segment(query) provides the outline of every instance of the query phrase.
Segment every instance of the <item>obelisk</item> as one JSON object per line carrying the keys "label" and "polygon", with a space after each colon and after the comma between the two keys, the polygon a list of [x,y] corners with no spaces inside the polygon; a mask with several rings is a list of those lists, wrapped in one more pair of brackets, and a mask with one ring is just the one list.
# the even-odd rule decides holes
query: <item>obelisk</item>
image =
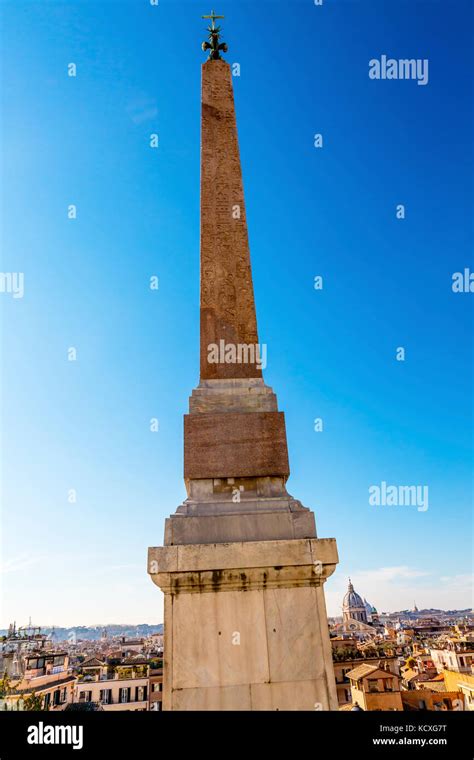
{"label": "obelisk", "polygon": [[335,539],[317,539],[313,513],[286,492],[289,469],[284,414],[278,410],[276,395],[262,380],[264,350],[258,339],[243,186],[230,66],[220,57],[227,49],[212,11],[209,38],[202,46],[210,54],[202,69],[201,172],[201,282],[200,383],[190,396],[189,413],[184,419],[184,476],[188,498],[166,522],[164,547],[148,549],[148,573],[164,593],[164,710],[337,710],[337,702],[323,585],[338,563]]}

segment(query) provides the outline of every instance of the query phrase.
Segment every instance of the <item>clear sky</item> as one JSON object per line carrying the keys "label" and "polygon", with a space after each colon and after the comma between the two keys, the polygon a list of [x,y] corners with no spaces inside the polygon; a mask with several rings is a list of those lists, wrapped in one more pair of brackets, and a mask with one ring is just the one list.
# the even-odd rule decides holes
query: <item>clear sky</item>
{"label": "clear sky", "polygon": [[[291,470],[288,491],[315,511],[319,536],[337,538],[340,564],[326,585],[329,614],[339,614],[347,579],[381,611],[417,607],[465,608],[471,604],[472,546],[472,294],[451,292],[452,274],[473,266],[473,197],[471,1],[336,0],[288,2],[215,0],[229,48],[227,60],[242,65],[234,83],[260,338],[269,347],[265,381],[274,388],[286,417]],[[2,503],[3,627],[10,622],[67,625],[119,622],[162,623],[162,596],[146,574],[147,546],[162,544],[164,520],[184,500],[182,420],[189,395],[198,382],[200,69],[205,25],[199,16],[212,10],[204,2],[83,0],[29,2],[2,0],[2,272],[24,272],[24,298],[2,292]],[[368,79],[369,60],[383,56],[429,60],[429,82]],[[369,486],[382,483],[429,486],[429,507],[369,505]],[[396,219],[396,205],[405,204],[406,219]],[[148,289],[152,275],[159,276],[159,291]],[[323,290],[313,289],[316,275],[324,276]],[[323,134],[323,148],[314,148],[314,134]],[[77,205],[77,219],[68,219],[68,205]],[[396,361],[396,348],[405,347],[405,362]],[[323,418],[323,432],[314,432],[314,418]],[[150,432],[150,418],[159,419],[159,432]],[[159,134],[159,148],[149,147],[152,133]],[[76,63],[77,77],[67,76],[69,63]],[[77,350],[77,361],[68,361],[68,348]]]}

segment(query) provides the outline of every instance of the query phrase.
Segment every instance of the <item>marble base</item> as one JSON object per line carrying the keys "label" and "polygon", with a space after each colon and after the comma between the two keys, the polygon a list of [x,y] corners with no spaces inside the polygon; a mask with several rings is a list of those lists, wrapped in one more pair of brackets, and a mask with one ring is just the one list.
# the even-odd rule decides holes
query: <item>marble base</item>
{"label": "marble base", "polygon": [[152,580],[165,592],[165,653],[164,710],[338,710],[323,588],[323,583],[334,570],[338,560],[335,539],[296,539],[276,541],[268,540],[153,548],[149,550],[148,567]]}

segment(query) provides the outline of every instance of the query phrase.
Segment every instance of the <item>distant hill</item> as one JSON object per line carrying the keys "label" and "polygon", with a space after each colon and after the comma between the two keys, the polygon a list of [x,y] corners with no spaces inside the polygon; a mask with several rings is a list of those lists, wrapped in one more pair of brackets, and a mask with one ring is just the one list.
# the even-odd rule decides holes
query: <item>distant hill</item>
{"label": "distant hill", "polygon": [[[100,639],[105,629],[109,638],[124,636],[128,638],[145,637],[155,633],[163,633],[163,624],[152,625],[144,624],[133,625],[129,624],[114,624],[105,626],[99,625],[93,626],[53,627],[42,627],[41,632],[47,635],[51,635],[54,641],[65,641],[70,640],[73,634],[78,639],[94,641]],[[0,629],[0,635],[7,635],[7,629]]]}
{"label": "distant hill", "polygon": [[472,610],[468,608],[461,610],[444,610],[433,608],[426,609],[421,609],[416,612],[412,610],[404,610],[396,612],[384,613],[393,616],[429,617],[449,616],[452,617],[463,617],[472,615]]}

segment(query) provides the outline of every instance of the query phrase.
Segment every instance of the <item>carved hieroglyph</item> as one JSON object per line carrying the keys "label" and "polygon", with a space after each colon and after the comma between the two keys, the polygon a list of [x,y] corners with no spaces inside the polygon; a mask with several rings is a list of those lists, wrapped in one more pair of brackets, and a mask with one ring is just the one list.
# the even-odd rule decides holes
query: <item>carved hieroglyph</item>
{"label": "carved hieroglyph", "polygon": [[255,363],[229,364],[208,362],[208,347],[222,340],[227,344],[257,344],[258,340],[242,176],[234,104],[231,70],[229,64],[221,60],[211,60],[202,65],[201,198],[201,379],[261,377],[261,370]]}

